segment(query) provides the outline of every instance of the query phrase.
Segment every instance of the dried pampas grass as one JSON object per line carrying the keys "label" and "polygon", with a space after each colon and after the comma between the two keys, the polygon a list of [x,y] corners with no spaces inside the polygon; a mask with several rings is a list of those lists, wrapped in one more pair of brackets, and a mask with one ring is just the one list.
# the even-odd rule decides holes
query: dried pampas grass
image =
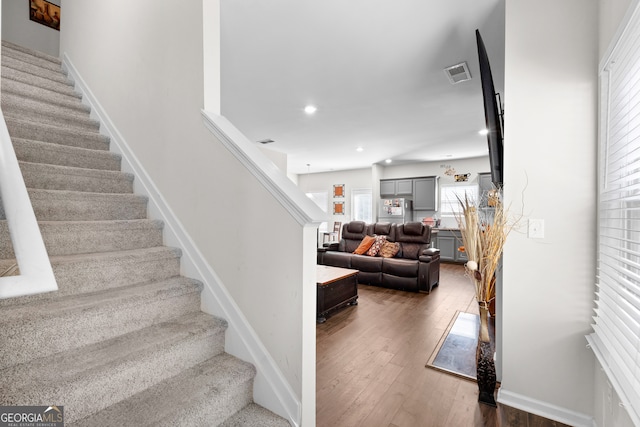
{"label": "dried pampas grass", "polygon": [[468,260],[465,266],[468,275],[474,283],[476,292],[476,299],[482,308],[488,309],[490,303],[495,297],[495,273],[499,264],[506,238],[515,225],[509,218],[499,197],[493,199],[494,206],[485,210],[479,210],[474,201],[465,196],[464,200],[458,199],[463,210],[457,217],[458,224]]}

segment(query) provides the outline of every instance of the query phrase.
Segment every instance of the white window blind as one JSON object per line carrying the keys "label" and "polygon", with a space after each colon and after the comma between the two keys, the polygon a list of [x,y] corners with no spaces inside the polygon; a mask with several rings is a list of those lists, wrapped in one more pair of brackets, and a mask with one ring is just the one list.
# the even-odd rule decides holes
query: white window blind
{"label": "white window blind", "polygon": [[600,112],[598,218],[598,247],[596,304],[593,331],[587,338],[593,350],[635,424],[640,426],[640,18],[636,10],[600,75]]}

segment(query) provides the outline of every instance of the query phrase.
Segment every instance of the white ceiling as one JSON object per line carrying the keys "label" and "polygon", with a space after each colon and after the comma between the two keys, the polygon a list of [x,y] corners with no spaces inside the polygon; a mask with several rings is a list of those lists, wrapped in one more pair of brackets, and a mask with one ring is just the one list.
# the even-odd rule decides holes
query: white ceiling
{"label": "white ceiling", "polygon": [[[496,92],[504,93],[504,0],[221,0],[221,71],[222,113],[252,141],[274,139],[268,148],[288,154],[289,173],[303,173],[369,167],[390,157],[396,163],[476,157],[488,154],[486,139],[477,133],[485,124],[474,30],[480,30],[490,58]],[[466,60],[472,76],[472,80],[451,85],[443,69]],[[318,107],[316,114],[306,115],[303,110],[308,103]]]}

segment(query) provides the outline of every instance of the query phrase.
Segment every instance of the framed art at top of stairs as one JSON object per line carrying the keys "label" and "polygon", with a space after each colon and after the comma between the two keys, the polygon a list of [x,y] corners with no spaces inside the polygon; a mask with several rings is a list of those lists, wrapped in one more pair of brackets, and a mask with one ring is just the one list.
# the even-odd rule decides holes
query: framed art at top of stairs
{"label": "framed art at top of stairs", "polygon": [[52,28],[59,31],[60,27],[60,6],[44,0],[29,0],[30,14],[30,20]]}

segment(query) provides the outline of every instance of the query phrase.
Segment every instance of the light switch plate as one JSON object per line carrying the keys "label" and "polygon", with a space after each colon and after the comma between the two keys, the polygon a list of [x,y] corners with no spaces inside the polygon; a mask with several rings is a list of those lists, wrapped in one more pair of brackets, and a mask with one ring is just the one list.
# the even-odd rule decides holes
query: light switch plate
{"label": "light switch plate", "polygon": [[528,238],[544,238],[544,219],[528,219]]}

